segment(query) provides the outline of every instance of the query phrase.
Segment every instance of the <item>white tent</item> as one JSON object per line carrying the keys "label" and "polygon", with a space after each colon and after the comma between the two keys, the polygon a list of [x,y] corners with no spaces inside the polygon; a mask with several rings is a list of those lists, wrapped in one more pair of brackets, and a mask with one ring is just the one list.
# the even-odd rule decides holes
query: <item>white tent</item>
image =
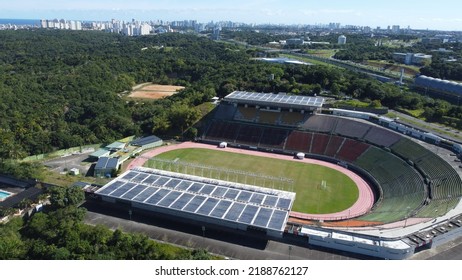
{"label": "white tent", "polygon": [[305,154],[301,152],[300,152],[296,154],[296,158],[299,159],[304,159],[305,158]]}

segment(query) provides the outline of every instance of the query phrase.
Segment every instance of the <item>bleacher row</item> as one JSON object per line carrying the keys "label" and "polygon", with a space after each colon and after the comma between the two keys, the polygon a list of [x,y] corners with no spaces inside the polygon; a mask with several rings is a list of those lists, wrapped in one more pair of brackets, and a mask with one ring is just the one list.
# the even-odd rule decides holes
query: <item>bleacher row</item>
{"label": "bleacher row", "polygon": [[[288,128],[264,126],[256,119],[249,119],[244,122],[214,120],[205,134],[204,139],[247,145],[254,147],[275,149],[286,152],[303,152],[309,154],[327,156],[356,165],[369,172],[381,185],[383,196],[372,212],[360,218],[367,221],[391,222],[407,217],[411,214],[421,217],[433,217],[442,213],[428,209],[440,208],[439,200],[448,201],[462,196],[462,183],[458,174],[447,162],[418,144],[398,134],[383,128],[365,122],[325,115],[312,115],[296,130]],[[416,169],[422,172],[430,182],[432,199],[422,207],[427,197],[424,179],[419,174]],[[242,110],[237,109],[233,119],[238,120],[237,114],[242,114]],[[414,169],[407,161],[413,161]],[[386,147],[388,151],[377,147]]]}

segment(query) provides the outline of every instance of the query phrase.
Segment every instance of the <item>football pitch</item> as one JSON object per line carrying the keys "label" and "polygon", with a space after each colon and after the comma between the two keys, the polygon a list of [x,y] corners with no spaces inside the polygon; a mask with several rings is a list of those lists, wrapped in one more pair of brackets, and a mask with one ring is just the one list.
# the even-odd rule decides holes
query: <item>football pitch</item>
{"label": "football pitch", "polygon": [[[162,169],[169,169],[173,171],[241,183],[245,183],[265,187],[274,188],[296,192],[296,198],[292,210],[298,212],[313,214],[325,214],[338,212],[347,209],[355,203],[359,195],[358,189],[354,182],[347,176],[340,172],[324,166],[270,158],[240,154],[230,152],[196,148],[174,150],[163,153],[155,157],[155,159],[172,161],[180,166],[185,163],[189,164],[190,168],[178,167],[176,171],[174,164],[160,164],[154,160],[148,160],[144,166]],[[281,177],[290,179],[294,182],[284,184],[283,180],[274,182],[263,179],[266,175],[275,178]],[[227,169],[244,173],[260,174],[256,177],[240,175],[235,172],[226,172]],[[212,166],[216,170],[210,170],[190,167],[194,165]]]}

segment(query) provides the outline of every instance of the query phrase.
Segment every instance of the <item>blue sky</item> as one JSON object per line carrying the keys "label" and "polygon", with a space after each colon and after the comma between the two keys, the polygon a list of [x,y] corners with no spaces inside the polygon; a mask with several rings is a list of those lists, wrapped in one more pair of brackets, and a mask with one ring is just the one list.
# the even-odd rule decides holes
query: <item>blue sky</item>
{"label": "blue sky", "polygon": [[423,29],[457,30],[462,31],[462,0],[443,0],[437,1],[419,0],[329,0],[325,1],[317,0],[294,1],[290,0],[233,0],[229,1],[215,0],[81,0],[70,1],[66,0],[0,0],[0,18],[47,19],[61,18],[83,20],[108,20],[112,18],[127,20],[134,18],[140,20],[174,20],[195,19],[201,22],[227,20],[250,23],[267,23],[308,24],[338,22],[344,24],[359,25],[384,28],[390,25]]}

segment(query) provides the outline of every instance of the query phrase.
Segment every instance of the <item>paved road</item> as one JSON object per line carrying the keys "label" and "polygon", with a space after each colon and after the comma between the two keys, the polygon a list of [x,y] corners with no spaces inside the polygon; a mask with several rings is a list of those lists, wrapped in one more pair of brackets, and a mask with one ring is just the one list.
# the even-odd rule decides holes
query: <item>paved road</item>
{"label": "paved road", "polygon": [[437,247],[417,253],[410,259],[417,260],[422,260],[426,259],[431,260],[462,260],[462,237],[459,238]]}
{"label": "paved road", "polygon": [[[400,118],[399,121],[400,122],[425,131],[429,131],[435,134],[453,141],[462,142],[462,133],[455,129],[438,124],[430,123],[424,121],[402,113],[392,110],[389,111],[394,114]],[[441,133],[443,131],[446,133]]]}
{"label": "paved road", "polygon": [[299,260],[339,260],[360,259],[365,257],[353,255],[343,252],[336,252],[320,248],[308,247],[306,240],[287,240],[287,243],[276,240],[267,240],[257,235],[252,236],[248,234],[244,235],[242,231],[225,231],[206,227],[204,237],[201,225],[187,225],[169,220],[165,220],[160,217],[147,216],[142,213],[132,212],[132,220],[129,220],[128,211],[113,208],[109,204],[102,207],[102,203],[97,203],[87,202],[82,206],[88,209],[85,222],[94,225],[101,224],[113,229],[119,228],[127,232],[138,232],[143,233],[151,238],[156,240],[190,248],[205,248],[211,253],[228,257],[233,259],[278,260],[296,259]]}

